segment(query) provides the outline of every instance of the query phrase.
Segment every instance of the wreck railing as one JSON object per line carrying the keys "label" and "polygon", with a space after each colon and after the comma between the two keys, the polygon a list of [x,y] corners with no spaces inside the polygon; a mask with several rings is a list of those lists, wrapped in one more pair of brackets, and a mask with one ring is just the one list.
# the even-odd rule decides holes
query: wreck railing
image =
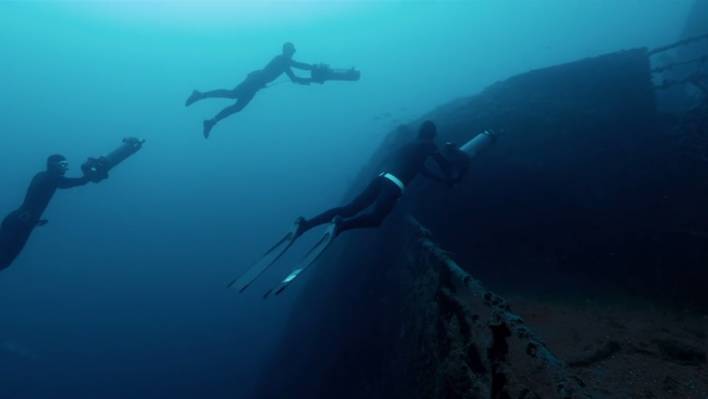
{"label": "wreck railing", "polygon": [[[465,271],[451,258],[449,253],[440,248],[430,237],[430,232],[413,217],[408,214],[407,220],[413,227],[419,249],[422,255],[434,264],[446,287],[437,295],[444,295],[447,302],[455,302],[460,309],[464,309],[470,324],[478,328],[479,333],[477,337],[480,345],[489,345],[487,353],[493,353],[495,347],[506,347],[513,343],[514,347],[523,348],[523,359],[516,358],[510,359],[505,356],[489,356],[492,367],[502,373],[508,373],[507,378],[511,379],[517,368],[516,362],[524,363],[531,362],[538,373],[535,378],[546,380],[558,398],[568,399],[591,398],[590,394],[581,380],[571,372],[567,364],[554,354],[536,333],[531,330],[520,316],[512,312],[510,305],[504,298],[486,289],[481,282]],[[539,376],[544,373],[546,377]]]}
{"label": "wreck railing", "polygon": [[708,33],[699,35],[680,40],[674,43],[656,48],[649,51],[648,54],[650,56],[671,50],[676,48],[681,47],[698,42],[704,40],[708,40]]}
{"label": "wreck railing", "polygon": [[[689,60],[680,61],[660,66],[652,69],[651,72],[655,74],[671,71],[676,68],[696,65],[696,69],[684,77],[676,79],[666,79],[660,84],[655,86],[655,90],[663,90],[680,85],[691,84],[700,90],[704,95],[708,97],[708,71],[705,70],[708,63],[708,54],[703,55]],[[708,33],[683,39],[674,43],[656,48],[649,51],[647,55],[651,56],[703,41],[708,41]]]}

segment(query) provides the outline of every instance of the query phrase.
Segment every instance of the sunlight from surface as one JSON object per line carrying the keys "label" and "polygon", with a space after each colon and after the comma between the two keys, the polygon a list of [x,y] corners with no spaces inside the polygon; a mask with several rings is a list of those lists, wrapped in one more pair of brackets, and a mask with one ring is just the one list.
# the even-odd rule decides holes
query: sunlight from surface
{"label": "sunlight from surface", "polygon": [[67,10],[89,13],[93,16],[115,19],[122,22],[193,26],[198,24],[221,25],[259,26],[277,24],[304,23],[343,14],[374,3],[370,2],[341,1],[335,0],[321,1],[300,1],[286,0],[274,1],[252,0],[217,1],[183,0],[164,0],[142,1],[131,0],[93,1],[58,1]]}

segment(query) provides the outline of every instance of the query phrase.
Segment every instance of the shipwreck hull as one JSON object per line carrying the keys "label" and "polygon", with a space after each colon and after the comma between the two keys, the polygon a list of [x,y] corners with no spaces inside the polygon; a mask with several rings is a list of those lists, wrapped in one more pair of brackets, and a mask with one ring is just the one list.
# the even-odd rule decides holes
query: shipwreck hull
{"label": "shipwreck hull", "polygon": [[[455,101],[421,117],[437,122],[442,141],[462,143],[486,128],[502,131],[494,146],[475,160],[470,174],[460,186],[450,190],[421,180],[411,186],[395,211],[380,229],[347,233],[339,239],[290,295],[296,297],[295,309],[269,367],[265,370],[258,398],[306,397],[339,398],[570,398],[591,397],[583,383],[501,299],[484,288],[477,279],[499,292],[553,293],[557,295],[607,295],[608,286],[627,292],[695,303],[705,300],[696,285],[693,292],[690,281],[708,277],[699,264],[706,259],[705,246],[690,244],[690,250],[678,255],[667,237],[697,225],[694,211],[706,192],[695,184],[696,174],[685,174],[687,162],[676,150],[676,140],[657,116],[647,51],[641,48],[530,72],[495,84],[476,96]],[[363,170],[356,190],[374,176],[391,149],[414,137],[416,122],[393,130]],[[682,271],[668,259],[679,260]],[[412,214],[421,225],[409,221]],[[422,226],[430,229],[433,241]]]}

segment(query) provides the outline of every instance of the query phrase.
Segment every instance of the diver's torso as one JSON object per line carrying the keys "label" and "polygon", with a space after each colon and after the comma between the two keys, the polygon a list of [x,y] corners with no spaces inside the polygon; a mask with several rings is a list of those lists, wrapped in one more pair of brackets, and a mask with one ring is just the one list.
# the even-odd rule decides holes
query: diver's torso
{"label": "diver's torso", "polygon": [[408,185],[421,171],[425,166],[426,159],[437,151],[435,144],[421,141],[417,141],[405,145],[395,152],[390,159],[384,172],[390,173],[397,177],[404,185]]}
{"label": "diver's torso", "polygon": [[60,176],[53,176],[45,172],[40,172],[33,178],[22,205],[19,210],[27,214],[26,217],[34,220],[38,220],[46,209],[58,187]]}
{"label": "diver's torso", "polygon": [[276,79],[290,67],[291,61],[290,59],[282,55],[278,55],[271,60],[263,69],[257,72],[261,81],[265,84],[272,82]]}

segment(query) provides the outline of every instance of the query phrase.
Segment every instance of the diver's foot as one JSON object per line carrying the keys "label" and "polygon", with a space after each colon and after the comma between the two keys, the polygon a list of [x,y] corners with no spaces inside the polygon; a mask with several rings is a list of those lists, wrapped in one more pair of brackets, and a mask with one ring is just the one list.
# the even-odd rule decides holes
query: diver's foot
{"label": "diver's foot", "polygon": [[203,125],[203,134],[205,139],[208,139],[210,135],[210,133],[215,124],[215,123],[210,120],[204,120]]}
{"label": "diver's foot", "polygon": [[202,94],[198,91],[197,90],[193,90],[193,91],[186,101],[185,104],[186,107],[190,106],[192,104],[197,101],[201,99]]}
{"label": "diver's foot", "polygon": [[341,233],[343,225],[344,219],[340,216],[336,216],[332,219],[331,223],[334,225],[333,236],[336,237]]}

